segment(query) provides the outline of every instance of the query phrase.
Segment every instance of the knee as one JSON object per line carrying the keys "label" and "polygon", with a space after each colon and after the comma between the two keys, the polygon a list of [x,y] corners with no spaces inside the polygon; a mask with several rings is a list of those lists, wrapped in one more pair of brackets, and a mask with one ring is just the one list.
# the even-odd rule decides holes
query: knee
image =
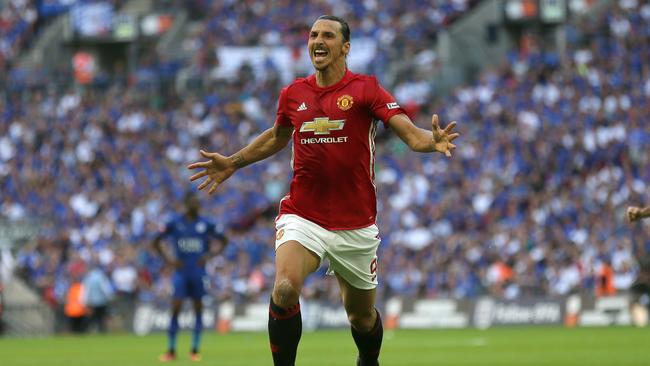
{"label": "knee", "polygon": [[284,308],[288,308],[298,303],[300,294],[300,288],[294,284],[288,279],[282,279],[275,284],[274,289],[272,294],[274,303],[279,306]]}
{"label": "knee", "polygon": [[198,302],[195,302],[193,307],[195,312],[198,313],[202,312],[203,308],[203,307],[202,303]]}
{"label": "knee", "polygon": [[180,313],[182,306],[182,302],[174,300],[172,303],[172,313],[173,315],[177,315]]}
{"label": "knee", "polygon": [[369,332],[374,326],[377,318],[377,314],[375,308],[372,308],[361,311],[351,312],[348,313],[348,319],[350,323],[357,331],[362,332]]}

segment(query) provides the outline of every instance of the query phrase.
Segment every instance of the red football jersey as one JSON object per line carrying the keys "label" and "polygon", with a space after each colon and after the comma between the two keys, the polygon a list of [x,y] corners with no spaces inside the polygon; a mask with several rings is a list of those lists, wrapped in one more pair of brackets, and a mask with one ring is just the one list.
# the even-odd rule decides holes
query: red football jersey
{"label": "red football jersey", "polygon": [[342,80],[336,84],[325,88],[318,87],[314,75],[296,80],[281,91],[275,124],[279,126],[294,126],[292,163],[293,175],[289,193],[280,202],[280,214],[295,214],[314,222],[329,230],[346,230],[362,228],[374,224],[376,219],[376,188],[374,184],[374,160],[375,149],[374,140],[378,120],[383,120],[385,125],[391,116],[404,112],[389,93],[381,87],[375,77],[353,73],[348,70]]}

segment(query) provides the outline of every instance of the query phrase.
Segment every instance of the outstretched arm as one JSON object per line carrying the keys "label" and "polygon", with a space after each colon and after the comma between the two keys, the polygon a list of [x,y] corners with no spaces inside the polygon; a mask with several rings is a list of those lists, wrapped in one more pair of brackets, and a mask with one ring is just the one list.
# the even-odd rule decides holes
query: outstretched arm
{"label": "outstretched arm", "polygon": [[190,177],[191,182],[206,176],[208,177],[197,187],[201,190],[210,185],[208,192],[210,194],[214,193],[219,185],[239,169],[258,161],[265,159],[286,147],[292,136],[293,128],[275,126],[266,130],[251,142],[250,144],[231,156],[227,157],[217,153],[213,153],[202,150],[200,152],[203,157],[209,159],[208,161],[195,162],[188,165],[188,169],[204,169]]}
{"label": "outstretched arm", "polygon": [[650,217],[650,206],[645,207],[641,207],[631,206],[627,208],[627,213],[628,219],[631,223],[632,222],[643,219],[649,217]]}
{"label": "outstretched arm", "polygon": [[457,147],[451,142],[458,137],[460,133],[451,133],[457,122],[452,122],[443,129],[438,125],[438,117],[435,113],[432,117],[432,131],[425,130],[414,125],[410,118],[404,114],[398,114],[390,118],[388,122],[390,126],[403,141],[408,145],[411,150],[418,152],[432,152],[436,151],[444,154],[448,157],[451,157],[451,151]]}

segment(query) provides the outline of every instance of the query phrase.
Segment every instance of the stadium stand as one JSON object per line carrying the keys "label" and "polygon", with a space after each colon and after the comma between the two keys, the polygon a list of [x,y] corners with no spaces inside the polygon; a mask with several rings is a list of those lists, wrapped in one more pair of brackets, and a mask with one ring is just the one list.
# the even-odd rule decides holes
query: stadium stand
{"label": "stadium stand", "polygon": [[19,0],[13,0],[0,3],[0,70],[7,70],[14,59],[28,39],[33,31],[33,28],[37,20],[37,12],[35,6],[35,1]]}
{"label": "stadium stand", "polygon": [[[650,227],[625,225],[624,205],[648,199],[650,179],[650,124],[643,120],[650,112],[650,4],[646,1],[620,0],[595,20],[579,21],[568,26],[564,51],[555,51],[534,35],[526,35],[500,67],[482,72],[477,82],[460,86],[446,98],[436,94],[435,81],[426,78],[437,61],[429,49],[439,29],[474,4],[469,1],[435,1],[439,8],[427,11],[429,2],[347,2],[342,15],[350,17],[353,35],[375,38],[378,52],[365,71],[384,78],[402,58],[420,60],[417,66],[400,72],[386,84],[421,127],[428,127],[430,113],[437,112],[444,121],[458,120],[461,134],[457,156],[452,159],[411,154],[388,130],[377,138],[377,182],[382,242],[379,267],[382,297],[475,298],[486,293],[505,300],[530,295],[562,296],[574,293],[597,294],[604,275],[610,273],[613,291],[628,290],[636,270],[634,247],[650,246]],[[199,147],[232,153],[272,123],[278,93],[283,84],[281,66],[268,59],[260,70],[243,63],[234,79],[220,79],[217,69],[222,62],[212,51],[219,46],[279,45],[302,46],[308,19],[343,6],[343,2],[312,8],[287,1],[285,7],[272,9],[267,1],[249,9],[232,1],[210,7],[206,1],[192,1],[190,9],[201,26],[182,43],[194,54],[188,61],[142,56],[133,74],[82,88],[73,87],[70,69],[46,78],[9,93],[0,102],[0,216],[6,219],[49,218],[42,235],[21,248],[16,259],[21,272],[53,307],[62,305],[69,279],[96,255],[116,286],[135,293],[141,302],[161,302],[170,294],[169,274],[149,244],[153,234],[180,204],[183,193],[190,187],[185,164],[198,158]],[[230,243],[225,253],[208,264],[215,296],[245,301],[267,298],[273,277],[273,221],[278,201],[286,190],[290,174],[288,150],[273,158],[242,170],[223,186],[220,194],[205,200],[204,212],[229,231]],[[181,69],[191,69],[198,85],[181,95],[160,88]],[[338,301],[335,282],[312,275],[306,296]]]}

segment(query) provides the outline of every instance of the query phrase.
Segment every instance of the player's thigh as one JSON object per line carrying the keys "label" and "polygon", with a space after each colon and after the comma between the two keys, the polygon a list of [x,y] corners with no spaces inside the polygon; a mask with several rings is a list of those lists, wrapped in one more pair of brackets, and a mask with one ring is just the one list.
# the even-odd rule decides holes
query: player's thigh
{"label": "player's thigh", "polygon": [[195,274],[188,282],[188,287],[187,296],[191,298],[195,303],[200,303],[203,297],[206,293],[204,276],[201,274]]}
{"label": "player's thigh", "polygon": [[325,254],[323,238],[326,238],[329,232],[316,224],[299,216],[290,214],[280,216],[276,222],[276,239],[275,243],[276,253],[276,273],[275,286],[281,283],[288,281],[297,289],[301,288],[305,278],[311,273],[318,269]]}
{"label": "player's thigh", "polygon": [[276,286],[284,281],[289,281],[294,287],[301,288],[306,277],[318,269],[320,265],[321,259],[317,254],[304,246],[299,242],[295,240],[290,240],[280,245],[276,250],[276,255],[275,259],[276,273],[275,284]]}
{"label": "player's thigh", "polygon": [[376,298],[376,288],[370,289],[359,289],[351,284],[339,274],[337,272],[336,275],[339,285],[343,304],[346,312],[349,316],[354,315],[362,317],[365,316],[371,316],[374,310]]}
{"label": "player's thigh", "polygon": [[361,290],[370,290],[375,289],[378,284],[377,271],[378,260],[377,257],[377,251],[380,241],[377,226],[373,226],[361,229],[344,231],[338,232],[336,238],[330,245],[327,253],[330,263],[329,274],[334,273],[352,287]]}
{"label": "player's thigh", "polygon": [[173,301],[178,300],[183,301],[181,300],[188,296],[189,290],[189,285],[186,276],[177,272],[172,275],[173,295]]}

